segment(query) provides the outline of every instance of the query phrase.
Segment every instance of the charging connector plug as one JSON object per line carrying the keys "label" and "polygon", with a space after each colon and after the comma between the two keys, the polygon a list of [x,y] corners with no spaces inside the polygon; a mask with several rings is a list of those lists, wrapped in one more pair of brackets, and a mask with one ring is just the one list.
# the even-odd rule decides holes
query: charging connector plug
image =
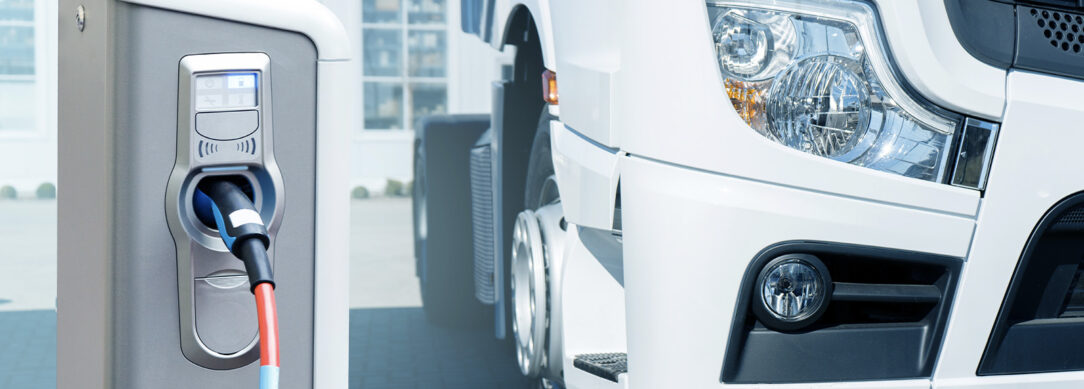
{"label": "charging connector plug", "polygon": [[225,244],[232,254],[244,262],[252,291],[261,283],[269,283],[274,285],[273,273],[267,253],[270,241],[266,227],[252,201],[239,186],[228,180],[203,179],[197,187],[195,205],[197,217],[204,221],[213,220]]}
{"label": "charging connector plug", "polygon": [[252,201],[237,184],[227,180],[203,179],[197,187],[194,202],[195,210],[198,218],[208,225],[212,219],[229,251],[244,262],[252,292],[255,296],[259,326],[261,359],[260,376],[260,389],[278,389],[280,363],[279,358],[279,342],[277,312],[275,300],[273,273],[267,252],[270,240],[266,227]]}

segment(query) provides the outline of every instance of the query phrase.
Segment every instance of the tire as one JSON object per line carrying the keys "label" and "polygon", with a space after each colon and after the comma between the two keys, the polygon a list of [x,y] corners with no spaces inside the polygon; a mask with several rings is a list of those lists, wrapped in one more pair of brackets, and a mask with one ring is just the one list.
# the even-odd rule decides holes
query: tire
{"label": "tire", "polygon": [[[543,206],[559,200],[556,184],[552,179],[555,171],[552,159],[549,122],[554,119],[543,106],[537,122],[537,129],[531,145],[527,166],[526,179],[524,183],[525,192],[521,210],[530,210],[535,211]],[[549,389],[562,387],[560,381],[553,381],[556,377],[549,376],[544,370],[537,375],[529,376],[529,388]],[[507,328],[512,329],[511,318],[516,313],[512,298],[505,299],[507,312],[509,312]],[[513,333],[508,338],[510,347],[514,349],[517,335]],[[505,286],[505,296],[512,296],[511,282],[507,282]],[[548,348],[549,337],[547,328],[546,344],[544,347]],[[505,279],[512,280],[511,274],[506,272]],[[547,298],[546,309],[549,309],[550,298]],[[504,267],[510,272],[513,265],[509,265]],[[550,282],[548,275],[545,283]]]}
{"label": "tire", "polygon": [[461,327],[476,326],[491,322],[491,314],[487,314],[486,306],[475,298],[473,271],[473,251],[471,229],[471,209],[462,205],[470,203],[469,180],[469,150],[486,126],[474,123],[469,127],[453,120],[443,122],[432,121],[424,134],[425,138],[415,149],[414,221],[416,270],[425,314],[430,323],[445,327]]}
{"label": "tire", "polygon": [[539,118],[537,130],[532,144],[528,166],[525,190],[524,209],[530,209],[535,210],[559,197],[556,185],[547,182],[548,178],[554,175],[555,170],[553,164],[550,140],[550,122],[553,118],[544,108]]}
{"label": "tire", "polygon": [[[519,210],[530,209],[536,209],[541,196],[537,194],[538,190],[543,184],[546,178],[554,174],[554,170],[551,151],[549,122],[554,117],[548,113],[547,107],[543,106],[540,112],[536,132],[531,147],[528,162],[525,186],[524,206]],[[512,304],[510,283],[506,281],[503,286],[505,297],[503,303],[505,307],[505,326],[511,336],[506,337],[509,347],[513,345],[514,337],[511,333],[513,327],[511,315],[514,310]],[[504,280],[511,280],[511,266],[507,263],[504,267]],[[511,258],[511,253],[505,252],[505,258]]]}

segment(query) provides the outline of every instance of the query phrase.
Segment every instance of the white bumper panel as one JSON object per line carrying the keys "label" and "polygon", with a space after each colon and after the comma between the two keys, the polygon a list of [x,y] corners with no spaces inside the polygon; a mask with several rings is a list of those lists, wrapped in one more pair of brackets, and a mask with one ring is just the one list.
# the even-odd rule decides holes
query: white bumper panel
{"label": "white bumper panel", "polygon": [[592,142],[571,130],[559,121],[551,121],[551,149],[557,181],[566,218],[569,222],[592,228],[607,230],[612,228],[614,207],[618,180],[618,151],[605,148]]}
{"label": "white bumper panel", "polygon": [[935,387],[967,387],[997,385],[1016,387],[1033,385],[1044,382],[1054,387],[1082,387],[1084,372],[976,377],[976,371],[1024,245],[1042,216],[1061,199],[1084,188],[1084,156],[1081,152],[1084,136],[1081,125],[1084,120],[1084,106],[1079,98],[1084,95],[1084,83],[1056,77],[1023,72],[1011,72],[1009,78],[1009,103],[996,147],[993,163],[970,255],[964,269],[939,364],[936,370]]}
{"label": "white bumper panel", "polygon": [[[624,240],[624,265],[630,382],[636,388],[700,388],[721,386],[720,377],[727,340],[742,278],[750,261],[761,249],[776,243],[795,240],[815,240],[902,249],[961,257],[967,253],[974,228],[973,218],[835,195],[685,168],[636,157],[621,157]],[[847,387],[901,387],[930,388],[929,379],[847,383]]]}

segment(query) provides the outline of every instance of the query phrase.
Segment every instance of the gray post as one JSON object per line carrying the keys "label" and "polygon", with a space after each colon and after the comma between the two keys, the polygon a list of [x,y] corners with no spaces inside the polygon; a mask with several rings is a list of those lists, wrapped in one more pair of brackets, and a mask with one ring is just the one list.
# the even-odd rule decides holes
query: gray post
{"label": "gray post", "polygon": [[[115,8],[113,2],[105,0],[60,0],[59,9],[58,156],[58,250],[57,385],[61,388],[111,388],[113,326],[111,317],[114,235],[112,224],[114,208],[113,199],[114,77],[115,62],[111,54],[115,41],[112,20]],[[87,21],[82,32],[77,25],[77,9],[84,6]]]}

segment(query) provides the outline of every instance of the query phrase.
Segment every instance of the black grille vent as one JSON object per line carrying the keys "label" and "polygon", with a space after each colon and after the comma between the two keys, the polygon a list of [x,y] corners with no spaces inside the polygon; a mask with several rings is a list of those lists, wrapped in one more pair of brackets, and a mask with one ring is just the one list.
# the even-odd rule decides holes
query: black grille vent
{"label": "black grille vent", "polygon": [[978,370],[978,375],[1015,374],[1084,370],[1084,355],[1078,351],[1084,348],[1084,319],[1084,248],[1084,193],[1078,193],[1062,201],[1049,211],[1035,228],[1022,254],[1007,292]]}
{"label": "black grille vent", "polygon": [[1084,17],[1077,15],[1064,12],[1045,10],[1033,9],[1029,11],[1039,28],[1043,29],[1043,36],[1049,40],[1050,45],[1061,50],[1066,52],[1081,53],[1081,49],[1084,44]]}
{"label": "black grille vent", "polygon": [[497,232],[495,228],[495,220],[493,212],[495,208],[493,197],[492,152],[487,137],[483,136],[484,142],[470,150],[471,207],[473,232],[475,295],[480,302],[487,304],[493,304],[497,301],[496,278],[495,270],[496,252],[494,238]]}
{"label": "black grille vent", "polygon": [[1064,216],[1060,217],[1056,223],[1056,225],[1060,227],[1065,226],[1076,226],[1084,224],[1084,207],[1077,207],[1067,212]]}

